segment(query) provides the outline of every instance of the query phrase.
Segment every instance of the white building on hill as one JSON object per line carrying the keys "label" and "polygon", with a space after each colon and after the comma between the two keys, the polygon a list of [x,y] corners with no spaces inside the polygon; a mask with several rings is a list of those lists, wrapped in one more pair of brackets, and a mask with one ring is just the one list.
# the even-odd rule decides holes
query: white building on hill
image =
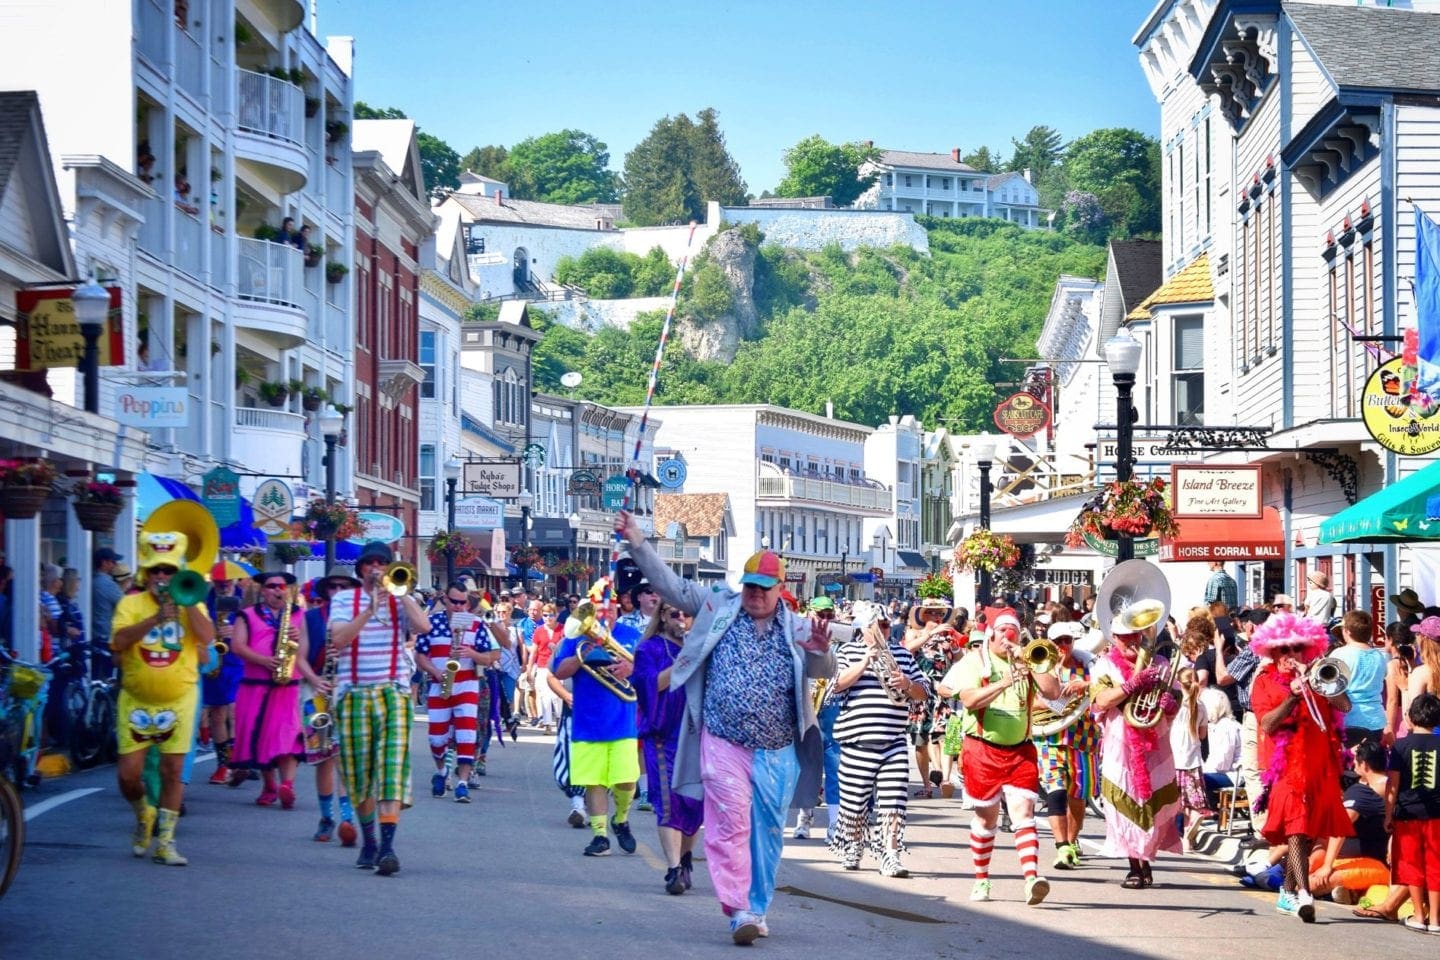
{"label": "white building on hill", "polygon": [[1025,175],[1018,173],[987,174],[961,162],[961,148],[954,148],[947,154],[882,149],[879,161],[861,170],[879,174],[876,183],[856,200],[854,207],[858,209],[900,211],[939,217],[989,217],[1009,220],[1031,229],[1048,227],[1049,212],[1040,208],[1038,193]]}

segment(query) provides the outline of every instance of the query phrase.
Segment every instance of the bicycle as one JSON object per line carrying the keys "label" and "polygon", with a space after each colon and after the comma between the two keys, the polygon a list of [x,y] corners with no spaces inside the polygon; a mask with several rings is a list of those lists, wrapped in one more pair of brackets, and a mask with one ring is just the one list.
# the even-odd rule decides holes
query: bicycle
{"label": "bicycle", "polygon": [[104,759],[114,735],[116,701],[113,680],[90,679],[91,663],[95,651],[88,645],[76,645],[52,660],[49,665],[54,675],[53,683],[55,705],[52,729],[60,730],[59,740],[63,742],[77,767],[88,768]]}
{"label": "bicycle", "polygon": [[41,777],[36,769],[41,747],[41,730],[51,673],[46,667],[21,661],[0,648],[0,666],[4,671],[5,680],[0,689],[0,739],[8,744],[7,757],[3,769],[8,771],[11,784],[17,790],[25,786],[37,786]]}
{"label": "bicycle", "polygon": [[24,845],[25,829],[22,800],[6,773],[23,753],[27,731],[34,728],[35,715],[16,707],[35,695],[36,669],[4,656],[0,661],[0,898],[6,893],[18,870]]}

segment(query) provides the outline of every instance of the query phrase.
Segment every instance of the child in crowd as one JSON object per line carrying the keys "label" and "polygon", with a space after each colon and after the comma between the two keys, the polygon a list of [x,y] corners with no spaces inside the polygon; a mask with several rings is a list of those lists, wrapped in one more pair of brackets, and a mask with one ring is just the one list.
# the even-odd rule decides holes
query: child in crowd
{"label": "child in crowd", "polygon": [[1408,711],[1410,734],[1397,740],[1391,750],[1388,775],[1387,818],[1393,829],[1396,881],[1408,886],[1415,913],[1404,922],[1407,927],[1421,932],[1440,933],[1440,737],[1435,731],[1440,724],[1440,697],[1423,692],[1413,700]]}
{"label": "child in crowd", "polygon": [[1170,727],[1170,740],[1183,809],[1181,831],[1189,845],[1190,830],[1203,819],[1212,815],[1206,799],[1202,769],[1201,741],[1206,735],[1206,716],[1199,702],[1201,687],[1194,667],[1188,666],[1178,669],[1177,679],[1181,692],[1180,705]]}

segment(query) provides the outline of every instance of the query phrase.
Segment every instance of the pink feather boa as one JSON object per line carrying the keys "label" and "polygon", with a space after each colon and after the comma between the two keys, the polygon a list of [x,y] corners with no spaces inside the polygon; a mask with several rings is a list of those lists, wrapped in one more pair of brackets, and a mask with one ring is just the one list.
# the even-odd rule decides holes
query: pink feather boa
{"label": "pink feather boa", "polygon": [[[1124,724],[1124,744],[1125,766],[1130,786],[1135,798],[1143,803],[1149,801],[1154,792],[1149,769],[1145,758],[1156,749],[1158,741],[1158,727],[1142,728],[1136,727],[1125,721],[1123,715],[1115,721]],[[1106,655],[1119,670],[1124,682],[1128,682],[1135,673],[1135,665],[1124,656],[1118,645],[1113,645]]]}

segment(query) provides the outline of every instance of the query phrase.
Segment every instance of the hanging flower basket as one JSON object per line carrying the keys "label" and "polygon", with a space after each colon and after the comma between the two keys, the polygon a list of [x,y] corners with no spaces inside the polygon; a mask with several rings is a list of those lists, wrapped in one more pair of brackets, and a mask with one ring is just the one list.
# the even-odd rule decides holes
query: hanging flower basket
{"label": "hanging flower basket", "polygon": [[587,581],[594,575],[594,567],[577,560],[564,560],[547,568],[551,574],[576,580]]}
{"label": "hanging flower basket", "polygon": [[313,556],[313,547],[309,541],[285,541],[272,541],[270,546],[277,560],[284,564],[289,565]]}
{"label": "hanging flower basket", "polygon": [[443,563],[447,557],[453,557],[454,564],[461,567],[477,565],[482,559],[479,549],[463,534],[457,532],[440,530],[433,535],[426,552],[432,563]]}
{"label": "hanging flower basket", "polygon": [[514,548],[510,555],[510,563],[518,567],[541,571],[545,569],[541,553],[535,547],[522,545]]}
{"label": "hanging flower basket", "polygon": [[1083,507],[1067,533],[1066,546],[1077,547],[1085,544],[1087,535],[1093,539],[1114,540],[1124,537],[1141,538],[1149,536],[1172,537],[1179,531],[1169,506],[1165,479],[1157,478],[1149,481],[1112,481]]}
{"label": "hanging flower basket", "polygon": [[998,569],[1011,567],[1019,560],[1020,554],[1018,547],[1010,535],[996,534],[985,528],[979,528],[958,545],[955,554],[956,562],[964,569],[972,569],[984,572],[993,572]]}
{"label": "hanging flower basket", "polygon": [[304,530],[317,539],[324,540],[332,538],[343,540],[357,536],[361,530],[361,524],[357,513],[341,503],[319,499],[313,499],[309,502],[304,522]]}
{"label": "hanging flower basket", "polygon": [[77,499],[72,506],[82,529],[94,533],[105,533],[113,531],[116,520],[122,508],[120,504],[81,501]]}
{"label": "hanging flower basket", "polygon": [[928,576],[916,584],[916,594],[922,599],[930,599],[935,598],[949,600],[953,597],[953,583],[947,569]]}
{"label": "hanging flower basket", "polygon": [[40,511],[51,492],[51,486],[56,477],[55,469],[48,461],[38,460],[5,459],[0,461],[0,511],[9,519],[31,519]]}

